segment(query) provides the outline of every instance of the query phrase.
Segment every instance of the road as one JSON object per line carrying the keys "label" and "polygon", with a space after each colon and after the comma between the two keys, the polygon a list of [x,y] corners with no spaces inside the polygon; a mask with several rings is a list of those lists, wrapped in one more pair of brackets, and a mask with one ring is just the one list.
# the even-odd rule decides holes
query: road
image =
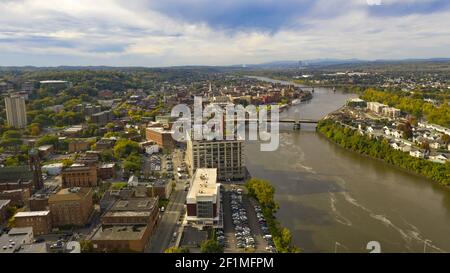
{"label": "road", "polygon": [[[164,212],[163,212],[155,231],[146,247],[144,252],[149,253],[161,253],[169,247],[174,245],[175,241],[172,240],[174,232],[178,230],[180,226],[177,222],[184,211],[184,207],[187,193],[184,189],[186,180],[179,180],[177,176],[175,176],[176,186],[170,197],[168,205]],[[173,166],[175,170],[182,163],[182,152],[178,150],[174,151]]]}
{"label": "road", "polygon": [[172,194],[169,203],[158,224],[155,232],[152,236],[149,243],[146,248],[144,252],[149,253],[161,253],[173,244],[172,239],[173,233],[178,230],[179,226],[177,223],[183,210],[187,192],[181,189],[177,188]]}

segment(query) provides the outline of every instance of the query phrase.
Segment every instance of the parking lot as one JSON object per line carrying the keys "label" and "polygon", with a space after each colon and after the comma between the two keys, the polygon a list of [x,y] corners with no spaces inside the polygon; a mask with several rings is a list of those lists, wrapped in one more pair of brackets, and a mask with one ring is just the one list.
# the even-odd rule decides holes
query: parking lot
{"label": "parking lot", "polygon": [[[226,185],[223,197],[224,221],[223,239],[217,238],[225,245],[225,252],[256,252],[261,253],[274,251],[273,243],[263,216],[259,207],[250,200],[241,187]],[[219,231],[218,236],[222,233]]]}

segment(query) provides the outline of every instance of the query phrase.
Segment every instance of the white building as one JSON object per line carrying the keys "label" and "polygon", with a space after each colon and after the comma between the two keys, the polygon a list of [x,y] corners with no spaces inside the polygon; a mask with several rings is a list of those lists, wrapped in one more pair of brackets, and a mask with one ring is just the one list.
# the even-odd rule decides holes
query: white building
{"label": "white building", "polygon": [[437,163],[445,164],[449,159],[447,155],[439,153],[439,154],[430,155],[429,158],[430,161]]}
{"label": "white building", "polygon": [[61,163],[51,163],[53,164],[48,164],[41,167],[42,171],[48,173],[50,175],[59,175],[63,167],[63,164]]}
{"label": "white building", "polygon": [[400,116],[401,114],[401,110],[396,108],[390,107],[383,107],[382,110],[383,115],[387,116],[391,118],[396,118]]}
{"label": "white building", "polygon": [[387,107],[387,106],[381,103],[377,102],[367,102],[367,109],[376,113],[381,114],[383,109],[383,108]]}
{"label": "white building", "polygon": [[155,154],[153,153],[158,153],[159,151],[159,146],[157,145],[152,145],[145,147],[145,152],[150,155]]}
{"label": "white building", "polygon": [[192,179],[191,185],[186,200],[186,219],[188,223],[199,228],[202,228],[206,226],[210,226],[218,228],[222,227],[223,225],[220,202],[220,185],[217,181],[217,169],[213,168],[198,168],[196,171]]}
{"label": "white building", "polygon": [[412,156],[418,158],[424,158],[424,153],[422,151],[418,150],[412,150],[409,152],[410,156]]}

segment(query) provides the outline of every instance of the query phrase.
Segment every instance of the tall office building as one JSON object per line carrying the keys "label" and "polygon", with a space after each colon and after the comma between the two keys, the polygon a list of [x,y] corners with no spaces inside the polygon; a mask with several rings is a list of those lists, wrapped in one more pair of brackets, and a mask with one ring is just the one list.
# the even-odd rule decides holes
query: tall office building
{"label": "tall office building", "polygon": [[188,137],[186,155],[190,173],[192,176],[198,168],[217,168],[217,175],[219,180],[228,180],[241,179],[245,178],[246,173],[245,168],[245,164],[243,154],[244,146],[244,142],[240,140],[192,140]]}
{"label": "tall office building", "polygon": [[25,128],[27,124],[26,110],[25,101],[24,97],[14,95],[9,97],[5,97],[5,102],[7,118],[8,125],[9,125],[16,128]]}

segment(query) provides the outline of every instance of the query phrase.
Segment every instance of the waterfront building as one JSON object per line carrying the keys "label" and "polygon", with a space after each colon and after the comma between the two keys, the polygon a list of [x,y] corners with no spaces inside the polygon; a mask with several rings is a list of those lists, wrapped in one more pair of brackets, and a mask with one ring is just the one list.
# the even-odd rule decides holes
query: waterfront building
{"label": "waterfront building", "polygon": [[367,109],[368,109],[376,113],[381,114],[383,109],[383,108],[387,107],[387,106],[381,103],[377,102],[367,102]]}
{"label": "waterfront building", "polygon": [[243,155],[244,149],[244,142],[241,140],[193,140],[188,136],[186,155],[190,175],[192,176],[198,168],[217,168],[217,175],[219,180],[237,180],[245,178],[246,173],[245,170],[245,164]]}

